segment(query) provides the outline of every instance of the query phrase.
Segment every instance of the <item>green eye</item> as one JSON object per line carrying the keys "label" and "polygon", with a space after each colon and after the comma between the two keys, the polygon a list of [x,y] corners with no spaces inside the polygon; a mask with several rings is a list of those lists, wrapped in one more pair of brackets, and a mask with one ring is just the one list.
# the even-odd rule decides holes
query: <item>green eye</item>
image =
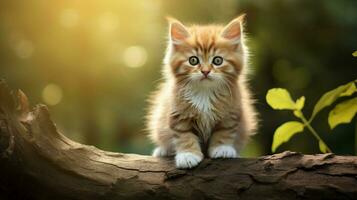
{"label": "green eye", "polygon": [[212,61],[213,64],[217,66],[220,66],[223,62],[223,58],[220,56],[215,56]]}
{"label": "green eye", "polygon": [[188,60],[190,64],[190,65],[194,66],[199,64],[199,60],[197,56],[193,56],[189,57],[189,60]]}

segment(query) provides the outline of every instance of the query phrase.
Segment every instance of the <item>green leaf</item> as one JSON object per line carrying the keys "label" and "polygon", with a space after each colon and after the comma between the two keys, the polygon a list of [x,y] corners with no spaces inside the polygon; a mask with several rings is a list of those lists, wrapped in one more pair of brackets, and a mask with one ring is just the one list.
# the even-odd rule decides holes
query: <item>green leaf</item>
{"label": "green leaf", "polygon": [[313,110],[312,117],[313,119],[316,115],[316,114],[324,108],[330,105],[334,102],[340,97],[346,96],[350,96],[351,95],[357,91],[355,84],[355,81],[349,83],[338,87],[324,94],[319,100],[316,104]]}
{"label": "green leaf", "polygon": [[289,141],[291,137],[297,133],[302,132],[304,128],[304,126],[301,122],[295,121],[291,121],[283,124],[277,128],[274,134],[272,148],[272,152],[275,152],[278,147],[285,142]]}
{"label": "green leaf", "polygon": [[286,89],[280,88],[274,88],[269,90],[266,96],[266,100],[269,105],[274,109],[280,110],[284,109],[293,110],[296,108],[295,102],[292,99],[289,93]]}
{"label": "green leaf", "polygon": [[300,97],[300,98],[296,100],[296,109],[300,110],[304,107],[305,101],[305,97],[304,96]]}
{"label": "green leaf", "polygon": [[328,150],[326,145],[321,141],[319,141],[319,148],[322,153],[328,153]]}
{"label": "green leaf", "polygon": [[333,129],[338,125],[343,123],[347,123],[351,122],[357,111],[357,97],[350,99],[342,102],[337,105],[336,105],[334,109],[330,111],[328,118],[328,122],[331,128],[332,129]]}
{"label": "green leaf", "polygon": [[296,110],[292,112],[294,113],[293,114],[297,117],[301,119],[302,117],[303,116],[301,111],[300,110]]}
{"label": "green leaf", "polygon": [[355,57],[357,57],[357,51],[356,51],[351,54]]}
{"label": "green leaf", "polygon": [[350,96],[355,92],[357,91],[356,84],[355,86],[354,82],[350,82],[354,84],[348,84],[349,86],[345,91],[340,94],[340,97],[349,96]]}

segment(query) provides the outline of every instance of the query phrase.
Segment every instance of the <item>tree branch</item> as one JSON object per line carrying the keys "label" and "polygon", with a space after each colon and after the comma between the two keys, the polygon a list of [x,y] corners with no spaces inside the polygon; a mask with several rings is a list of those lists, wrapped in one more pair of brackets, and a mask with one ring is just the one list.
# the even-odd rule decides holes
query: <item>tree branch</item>
{"label": "tree branch", "polygon": [[337,156],[333,154],[303,155],[299,153],[289,152],[255,158],[245,158],[221,160],[214,160],[206,159],[196,168],[192,170],[176,170],[172,159],[161,159],[148,156],[107,152],[94,147],[77,143],[60,134],[55,125],[51,120],[47,107],[43,105],[38,105],[30,112],[26,96],[20,91],[12,94],[5,83],[1,81],[0,86],[0,199],[76,199],[80,200],[105,199],[237,199],[357,199],[357,157],[349,156]]}

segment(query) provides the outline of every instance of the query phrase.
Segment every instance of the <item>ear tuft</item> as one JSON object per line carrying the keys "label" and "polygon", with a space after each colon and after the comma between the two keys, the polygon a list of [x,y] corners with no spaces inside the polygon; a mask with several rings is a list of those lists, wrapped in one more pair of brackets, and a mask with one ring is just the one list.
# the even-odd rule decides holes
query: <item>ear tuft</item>
{"label": "ear tuft", "polygon": [[227,25],[226,25],[221,34],[222,37],[233,41],[237,43],[240,41],[242,33],[242,25],[244,21],[246,15],[244,14],[243,14],[238,17],[234,19]]}
{"label": "ear tuft", "polygon": [[177,44],[182,42],[183,40],[187,39],[190,35],[187,29],[181,22],[174,18],[168,17],[167,18],[167,19],[169,23],[169,29],[170,39],[173,43]]}

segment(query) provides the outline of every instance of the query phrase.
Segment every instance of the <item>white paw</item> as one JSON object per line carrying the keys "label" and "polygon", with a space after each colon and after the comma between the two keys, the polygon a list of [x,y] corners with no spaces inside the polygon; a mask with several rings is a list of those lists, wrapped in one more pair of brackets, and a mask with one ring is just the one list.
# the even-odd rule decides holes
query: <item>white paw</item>
{"label": "white paw", "polygon": [[178,152],[175,158],[176,163],[176,167],[181,169],[192,168],[196,166],[202,161],[203,157],[202,155],[198,155],[190,152],[180,152],[179,154]]}
{"label": "white paw", "polygon": [[214,148],[209,152],[209,156],[212,158],[234,158],[238,157],[238,156],[237,152],[235,148],[229,145],[221,145]]}
{"label": "white paw", "polygon": [[152,155],[152,156],[157,157],[162,157],[171,156],[172,154],[168,149],[161,147],[156,147],[153,152]]}

